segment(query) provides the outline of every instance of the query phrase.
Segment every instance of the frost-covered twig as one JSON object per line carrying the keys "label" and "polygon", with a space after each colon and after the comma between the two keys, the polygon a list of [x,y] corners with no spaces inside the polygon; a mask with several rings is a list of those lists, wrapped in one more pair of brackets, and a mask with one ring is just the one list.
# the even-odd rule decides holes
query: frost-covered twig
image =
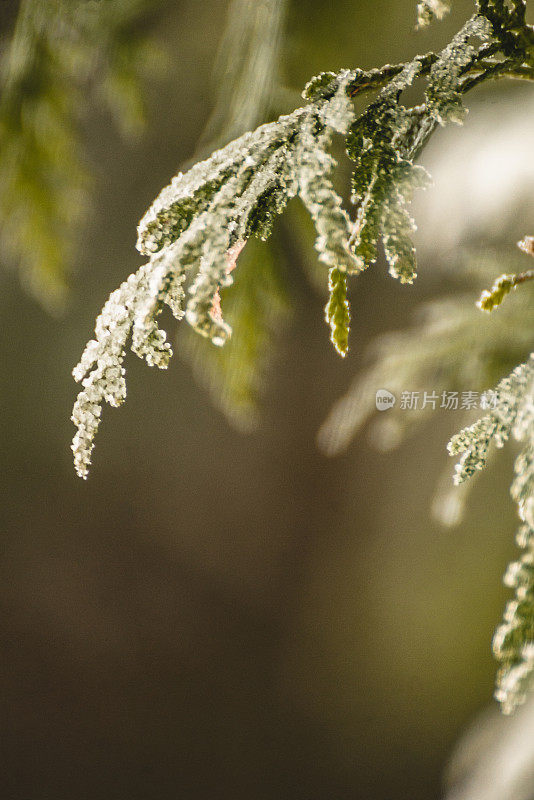
{"label": "frost-covered twig", "polygon": [[[248,133],[193,168],[185,175],[179,174],[156,200],[139,225],[138,249],[149,257],[149,262],[112,294],[96,324],[96,340],[89,343],[73,376],[84,386],[75,405],[73,420],[79,429],[73,443],[76,470],[80,476],[87,477],[94,437],[98,428],[102,402],[119,405],[125,398],[123,361],[128,340],[131,334],[132,349],[152,366],[166,367],[171,353],[163,332],[158,329],[156,318],[164,304],[170,305],[178,319],[185,313],[186,321],[199,333],[221,347],[232,332],[223,318],[219,303],[220,288],[231,284],[237,256],[251,236],[268,238],[275,218],[293,196],[300,195],[311,209],[318,229],[317,248],[322,259],[331,264],[334,253],[345,252],[344,270],[358,271],[360,263],[351,253],[348,242],[352,226],[340,210],[341,203],[327,174],[335,162],[324,155],[334,131],[345,133],[354,117],[347,90],[351,72],[340,74],[337,91],[328,100],[320,99],[252,133]],[[191,275],[187,301],[182,311],[183,283]],[[315,174],[317,163],[325,163],[320,178]],[[345,230],[340,233],[339,220],[344,220]],[[329,202],[320,202],[326,192]]]}
{"label": "frost-covered twig", "polygon": [[515,599],[507,604],[502,624],[497,628],[493,643],[494,653],[500,664],[497,680],[496,696],[506,713],[510,713],[524,700],[534,672],[534,355],[527,362],[518,367],[506,378],[499,383],[493,393],[491,411],[471,426],[453,437],[448,447],[452,455],[463,454],[456,468],[455,482],[462,483],[485,466],[492,443],[501,448],[511,436],[522,443],[522,450],[515,463],[515,477],[511,489],[512,496],[517,503],[521,524],[516,541],[525,550],[520,560],[511,564],[505,576],[506,585],[515,589]]}
{"label": "frost-covered twig", "polygon": [[[74,375],[84,386],[72,416],[79,430],[73,446],[78,474],[86,477],[102,401],[120,403],[125,393],[122,362],[130,334],[133,350],[151,365],[166,366],[171,352],[155,319],[166,302],[172,306],[176,316],[184,315],[192,329],[222,347],[232,334],[221,310],[220,289],[232,285],[236,255],[251,238],[268,239],[275,220],[292,198],[299,196],[310,213],[317,229],[316,247],[321,261],[328,267],[330,298],[326,314],[336,349],[343,355],[347,352],[350,315],[346,295],[346,276],[362,271],[376,260],[380,240],[392,275],[409,284],[416,276],[415,250],[410,237],[415,225],[406,208],[414,190],[427,184],[426,172],[413,162],[439,123],[463,121],[465,84],[475,74],[481,81],[493,77],[486,69],[481,73],[478,63],[509,48],[509,27],[518,20],[506,17],[497,31],[491,9],[480,8],[441,53],[418,56],[406,64],[365,71],[359,69],[322,74],[310,82],[303,93],[308,105],[237,139],[175,179],[160,194],[139,225],[138,249],[149,261],[111,297],[96,325],[96,340],[90,343]],[[346,137],[347,154],[355,163],[352,198],[356,208],[355,221],[345,212],[330,175],[336,164],[328,152],[334,132]],[[422,77],[427,83],[425,103],[411,107],[401,104],[404,91]],[[378,88],[378,95],[356,120],[350,98]],[[512,60],[515,66],[528,66],[527,35],[516,37],[517,47]],[[439,17],[442,9],[438,3],[425,4]]]}

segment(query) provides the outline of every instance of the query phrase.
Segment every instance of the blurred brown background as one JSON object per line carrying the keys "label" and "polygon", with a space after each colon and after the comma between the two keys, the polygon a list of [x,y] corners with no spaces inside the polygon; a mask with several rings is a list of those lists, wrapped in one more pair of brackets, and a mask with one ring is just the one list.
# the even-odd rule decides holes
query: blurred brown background
{"label": "blurred brown background", "polygon": [[[107,295],[141,262],[134,249],[136,223],[163,184],[192,156],[214,99],[209,75],[227,7],[226,0],[165,1],[150,23],[171,57],[167,73],[147,86],[149,130],[137,144],[124,146],[107,116],[94,109],[85,130],[94,178],[94,208],[81,237],[68,313],[61,319],[50,318],[20,288],[14,274],[1,272],[1,437],[3,461],[0,696],[2,700],[2,761],[0,795],[7,800],[168,800],[172,799],[417,800],[440,797],[441,776],[453,743],[472,716],[491,700],[494,668],[489,642],[502,608],[501,574],[513,548],[514,513],[501,472],[485,478],[473,496],[467,520],[458,528],[444,531],[428,519],[434,483],[447,457],[444,448],[449,432],[431,425],[397,452],[380,456],[360,437],[345,457],[328,461],[316,450],[315,434],[327,411],[360,366],[363,347],[376,333],[405,324],[417,303],[437,290],[431,267],[421,266],[417,285],[409,290],[388,279],[383,263],[360,278],[353,290],[352,351],[344,363],[333,354],[322,317],[324,301],[306,282],[301,250],[288,239],[294,316],[273,363],[260,429],[247,437],[232,430],[178,356],[168,372],[151,371],[133,356],[128,359],[129,400],[121,411],[106,409],[89,482],[76,479],[68,449],[73,430],[69,419],[76,389],[70,375]],[[458,1],[452,18],[424,33],[414,33],[414,0],[307,0],[292,3],[281,65],[287,85],[296,90],[320,70],[392,62],[443,44],[472,5]],[[307,258],[315,259],[310,237]]]}

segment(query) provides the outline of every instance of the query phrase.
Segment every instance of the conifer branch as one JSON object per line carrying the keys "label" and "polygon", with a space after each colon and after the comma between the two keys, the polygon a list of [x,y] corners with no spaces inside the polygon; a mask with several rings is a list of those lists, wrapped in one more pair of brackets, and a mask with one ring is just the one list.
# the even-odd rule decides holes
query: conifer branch
{"label": "conifer branch", "polygon": [[[302,93],[307,105],[243,135],[172,181],[159,195],[138,225],[138,248],[148,261],[111,295],[96,323],[95,339],[89,342],[73,375],[82,385],[71,417],[78,429],[72,446],[77,474],[86,479],[104,402],[117,406],[126,398],[124,359],[128,346],[149,365],[165,369],[173,352],[157,320],[164,307],[220,349],[233,333],[226,319],[226,288],[231,287],[240,254],[253,237],[265,241],[289,201],[298,197],[312,218],[317,232],[315,247],[328,272],[329,299],[324,311],[334,347],[342,357],[347,353],[350,321],[346,281],[376,262],[381,242],[391,275],[408,284],[416,277],[415,249],[410,237],[416,226],[407,209],[414,191],[428,185],[428,175],[415,160],[438,127],[451,123],[462,124],[466,113],[464,95],[482,83],[499,78],[534,80],[534,29],[526,23],[526,1],[478,0],[475,13],[441,52],[415,56],[410,62],[367,70],[358,69],[324,73],[312,79]],[[534,671],[534,362],[532,357],[485,395],[488,413],[453,437],[448,448],[453,455],[461,455],[454,481],[462,485],[485,467],[492,450],[514,437],[524,450],[516,461],[512,491],[522,522],[518,542],[527,552],[508,570],[506,582],[517,591],[494,638],[494,651],[500,663],[496,695],[507,713],[523,700]],[[320,434],[322,447],[331,453],[342,448],[373,410],[369,392],[397,370],[398,381],[410,376],[419,383],[434,370],[440,352],[458,382],[475,366],[481,377],[491,358],[490,338],[466,311],[467,304],[443,304],[422,340],[420,327],[406,334],[407,348],[387,342],[374,365],[332,414]],[[269,335],[269,298],[277,294],[277,281],[268,270],[262,275],[269,295],[251,294],[235,315],[236,327],[249,327],[252,344],[232,351],[248,365],[248,384],[234,381],[236,361],[217,361],[230,377],[231,394],[248,409],[253,382],[251,365]],[[328,151],[334,135],[344,136],[347,154],[354,164],[351,199],[355,207],[354,219],[347,213],[331,179],[336,163]],[[507,341],[514,352],[530,345],[530,333],[509,323],[506,303],[493,330],[495,363],[501,364],[501,341]],[[534,270],[502,275],[478,302],[485,311],[496,307],[513,288],[534,279]],[[418,25],[442,18],[449,8],[447,0],[423,0],[418,5]],[[406,90],[420,80],[426,81],[424,103],[405,106]],[[367,108],[356,118],[351,99],[374,91]],[[526,237],[519,247],[534,256],[534,237]],[[472,342],[471,360],[465,365],[465,338]],[[414,341],[418,343],[420,359],[414,359]],[[440,370],[443,386],[448,371]]]}
{"label": "conifer branch", "polygon": [[[492,78],[528,70],[531,66],[530,33],[520,9],[502,11],[500,3],[480,3],[476,12],[440,53],[428,53],[403,64],[322,74],[311,80],[303,92],[307,105],[239,138],[183,174],[179,174],[160,194],[139,224],[138,249],[149,259],[146,265],[110,299],[97,323],[95,342],[90,342],[74,375],[84,386],[72,416],[79,430],[73,446],[78,473],[86,478],[102,401],[121,403],[125,394],[122,362],[129,335],[133,350],[151,365],[167,366],[171,349],[155,321],[164,304],[170,305],[177,317],[183,316],[196,332],[222,347],[232,334],[221,310],[220,290],[230,286],[239,253],[251,238],[268,239],[275,221],[292,198],[299,197],[313,219],[317,232],[315,248],[329,271],[329,299],[326,314],[336,349],[344,356],[348,346],[349,313],[346,298],[346,277],[362,271],[376,261],[381,241],[391,274],[405,284],[416,278],[415,249],[410,237],[415,227],[407,208],[414,191],[429,184],[425,169],[413,162],[436,129],[449,122],[461,123],[466,113],[462,98],[470,88]],[[354,163],[351,198],[356,208],[354,221],[344,209],[331,179],[336,165],[328,151],[334,134],[344,135],[348,154]],[[425,101],[416,107],[402,104],[405,90],[420,79],[426,81]],[[350,99],[370,90],[377,94],[357,119]],[[423,4],[436,18],[442,15],[445,3],[429,2]],[[501,59],[488,65],[488,58]]]}
{"label": "conifer branch", "polygon": [[516,599],[507,603],[502,624],[497,629],[493,643],[494,653],[500,664],[495,695],[500,702],[505,713],[510,713],[524,701],[534,672],[534,405],[534,361],[532,355],[530,360],[518,367],[506,378],[499,383],[493,393],[490,412],[475,423],[454,436],[449,444],[449,450],[452,455],[463,454],[456,468],[455,482],[460,484],[485,467],[491,444],[501,447],[512,436],[524,446],[515,463],[515,477],[511,489],[512,498],[517,502],[519,515],[522,522],[518,535],[518,544],[526,550],[519,562],[511,564],[505,576],[505,583],[516,591]]}
{"label": "conifer branch", "polygon": [[[452,455],[463,454],[456,468],[455,482],[460,484],[485,467],[491,443],[501,448],[511,435],[523,444],[523,449],[515,464],[515,478],[511,487],[511,495],[518,505],[518,511],[522,524],[517,535],[517,544],[525,550],[519,561],[510,565],[504,577],[505,584],[515,590],[515,599],[507,603],[502,624],[497,628],[493,642],[494,653],[499,663],[495,696],[500,702],[505,713],[510,713],[524,701],[534,675],[534,353],[528,362],[518,367],[498,385],[492,394],[492,411],[451,439],[449,450]],[[490,291],[484,291],[477,305],[484,310],[489,311],[498,306],[512,289],[534,279],[534,269],[520,274],[500,276]],[[530,255],[534,256],[534,237],[528,236],[518,243],[519,248]]]}

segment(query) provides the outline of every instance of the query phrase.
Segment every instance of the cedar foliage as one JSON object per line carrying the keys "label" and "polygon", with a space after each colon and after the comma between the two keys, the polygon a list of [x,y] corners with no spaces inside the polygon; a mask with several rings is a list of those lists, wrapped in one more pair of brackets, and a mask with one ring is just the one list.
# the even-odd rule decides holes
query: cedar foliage
{"label": "cedar foliage", "polygon": [[[96,323],[95,338],[89,342],[73,375],[83,385],[72,414],[77,430],[72,446],[77,474],[86,479],[104,401],[117,407],[126,397],[124,360],[128,346],[150,366],[166,368],[173,351],[157,321],[164,306],[217,348],[228,347],[232,331],[226,316],[227,292],[239,270],[239,257],[252,239],[267,240],[289,201],[298,197],[315,223],[317,257],[325,265],[329,297],[324,313],[335,349],[344,357],[349,347],[350,311],[347,296],[348,279],[375,263],[381,244],[392,276],[408,284],[416,278],[415,248],[410,236],[416,227],[407,208],[415,190],[428,186],[428,175],[415,160],[436,130],[447,123],[463,124],[466,93],[485,81],[501,78],[534,80],[534,30],[526,22],[526,1],[477,0],[475,12],[441,52],[420,55],[407,62],[370,70],[354,69],[323,73],[311,80],[303,91],[305,106],[242,135],[174,179],[158,196],[139,224],[137,247],[148,261],[111,295]],[[461,484],[484,468],[493,446],[501,447],[511,436],[523,443],[512,488],[523,524],[518,539],[526,554],[507,572],[507,583],[517,591],[495,636],[494,649],[500,664],[496,696],[508,712],[523,700],[534,666],[534,366],[531,359],[515,369],[487,396],[490,412],[455,436],[450,443],[450,453],[462,455],[454,480]],[[249,343],[233,351],[248,364],[268,336],[269,292],[277,296],[279,281],[266,272],[263,295],[256,294],[234,315],[235,337],[246,336]],[[330,453],[340,449],[369,414],[359,385],[354,396],[336,408],[320,434],[321,443]],[[396,359],[400,374],[422,375],[435,364],[445,328],[437,324],[419,361],[397,355],[387,345],[363,383],[366,392]],[[353,214],[347,213],[331,179],[337,164],[329,152],[334,135],[344,137],[346,152],[353,163],[352,192]],[[456,364],[460,372],[468,323],[463,304],[439,306],[447,325],[458,348]],[[505,274],[478,301],[483,310],[495,309],[512,289],[531,279],[531,273]],[[442,0],[423,0],[416,9],[419,27],[444,16],[450,5]],[[526,334],[503,325],[500,332],[508,338],[513,352],[522,350]],[[423,80],[425,84],[424,101],[416,106],[405,102],[407,88]],[[355,115],[352,98],[368,93],[371,99],[361,114]],[[488,353],[488,339],[480,337],[480,364]],[[229,386],[237,371],[228,370]],[[421,335],[418,328],[407,338]],[[246,407],[250,397],[241,395]],[[529,238],[522,245],[529,251]]]}

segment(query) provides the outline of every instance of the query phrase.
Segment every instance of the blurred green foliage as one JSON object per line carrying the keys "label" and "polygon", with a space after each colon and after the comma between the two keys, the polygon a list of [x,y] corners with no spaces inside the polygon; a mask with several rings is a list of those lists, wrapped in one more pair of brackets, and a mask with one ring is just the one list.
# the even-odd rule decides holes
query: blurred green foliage
{"label": "blurred green foliage", "polygon": [[40,302],[51,310],[59,310],[63,305],[78,227],[88,212],[90,174],[84,153],[81,123],[96,109],[95,101],[105,104],[125,135],[138,133],[143,123],[142,78],[158,64],[158,52],[143,26],[147,12],[156,4],[150,0],[21,0],[15,26],[1,63],[0,82],[0,231],[4,263],[19,266],[24,283]]}

